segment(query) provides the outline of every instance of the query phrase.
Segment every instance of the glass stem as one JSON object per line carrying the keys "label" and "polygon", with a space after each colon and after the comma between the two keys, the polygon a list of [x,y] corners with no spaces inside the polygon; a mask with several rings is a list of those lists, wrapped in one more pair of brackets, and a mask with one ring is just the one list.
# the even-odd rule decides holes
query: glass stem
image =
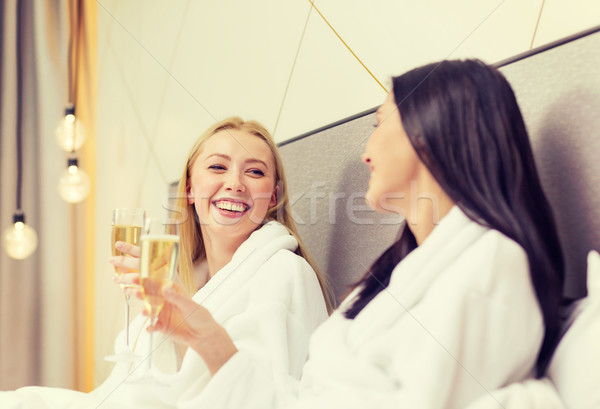
{"label": "glass stem", "polygon": [[126,347],[129,348],[129,330],[130,310],[130,296],[126,289],[122,290],[124,291],[126,306],[125,322],[126,326]]}
{"label": "glass stem", "polygon": [[[148,335],[150,335],[149,344],[149,352],[147,362],[148,360],[148,371],[152,370],[151,369],[151,361],[153,350],[153,332],[152,332]],[[154,318],[151,317],[150,321],[152,326],[153,326],[155,321]]]}

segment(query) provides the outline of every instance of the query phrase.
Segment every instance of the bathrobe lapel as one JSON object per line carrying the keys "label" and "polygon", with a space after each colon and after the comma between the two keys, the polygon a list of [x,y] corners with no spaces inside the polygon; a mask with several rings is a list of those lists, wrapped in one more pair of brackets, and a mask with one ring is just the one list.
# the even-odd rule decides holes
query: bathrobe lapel
{"label": "bathrobe lapel", "polygon": [[252,279],[258,269],[272,256],[281,249],[295,251],[298,245],[296,239],[290,235],[286,228],[278,222],[271,221],[252,233],[248,239],[238,248],[231,261],[218,272],[193,296],[193,300],[211,311],[216,320],[221,322],[227,318],[228,303],[236,303],[235,294],[244,291],[244,285]]}
{"label": "bathrobe lapel", "polygon": [[453,262],[477,240],[484,234],[487,229],[469,220],[458,207],[454,207],[419,247],[412,252],[394,269],[388,287],[379,293],[357,316],[349,327],[348,332],[349,347],[356,350],[375,333],[379,333],[405,314],[410,314],[410,310],[423,298],[432,282],[451,268]]}

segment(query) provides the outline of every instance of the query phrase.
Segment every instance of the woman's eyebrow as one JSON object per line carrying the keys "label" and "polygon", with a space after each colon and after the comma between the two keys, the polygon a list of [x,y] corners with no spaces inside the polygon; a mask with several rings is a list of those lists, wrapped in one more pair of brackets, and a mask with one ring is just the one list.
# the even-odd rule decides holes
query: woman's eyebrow
{"label": "woman's eyebrow", "polygon": [[[213,157],[217,157],[230,161],[232,160],[231,157],[225,154],[219,153],[214,153],[206,157],[206,159],[209,159]],[[262,164],[265,168],[268,168],[267,163],[262,160],[255,158],[249,158],[244,161],[244,163],[258,163]]]}
{"label": "woman's eyebrow", "polygon": [[206,159],[209,159],[213,157],[219,157],[225,159],[229,161],[231,161],[231,157],[227,155],[219,153],[214,153],[206,157]]}
{"label": "woman's eyebrow", "polygon": [[262,164],[265,168],[268,168],[267,164],[263,161],[259,159],[254,158],[250,158],[246,160],[245,163],[258,163]]}

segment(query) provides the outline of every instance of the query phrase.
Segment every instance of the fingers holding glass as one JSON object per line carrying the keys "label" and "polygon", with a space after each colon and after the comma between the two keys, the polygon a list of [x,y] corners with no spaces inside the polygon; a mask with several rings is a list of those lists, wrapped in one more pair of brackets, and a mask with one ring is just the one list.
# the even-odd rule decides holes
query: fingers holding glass
{"label": "fingers holding glass", "polygon": [[137,243],[139,243],[139,239],[135,239],[137,240],[131,242],[119,241],[115,241],[115,251],[117,254],[112,255],[119,255],[118,253],[136,258],[140,258],[141,249]]}
{"label": "fingers holding glass", "polygon": [[113,256],[110,261],[114,268],[115,274],[115,281],[123,288],[125,299],[125,320],[126,344],[124,350],[114,355],[112,355],[104,358],[109,361],[132,361],[142,358],[133,354],[130,345],[129,328],[130,298],[131,288],[135,288],[139,281],[136,277],[139,270],[139,262],[138,258],[140,252],[139,245],[142,227],[145,219],[145,210],[137,208],[118,208],[113,210],[112,218],[111,247]]}

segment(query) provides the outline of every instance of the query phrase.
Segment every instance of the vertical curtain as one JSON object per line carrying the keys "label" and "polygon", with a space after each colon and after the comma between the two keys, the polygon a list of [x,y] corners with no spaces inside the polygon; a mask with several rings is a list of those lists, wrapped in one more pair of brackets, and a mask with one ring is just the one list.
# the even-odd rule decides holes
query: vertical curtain
{"label": "vertical curtain", "polygon": [[[17,22],[17,0],[7,0],[0,3],[1,32],[0,103],[0,226],[3,232],[12,222],[12,216],[16,209],[17,164],[16,157],[17,97],[17,29],[20,23],[23,29],[22,47],[23,65],[23,125],[22,132],[23,162],[22,205],[27,223],[40,233],[40,212],[41,204],[38,188],[40,182],[37,164],[40,158],[36,123],[35,73],[32,66],[33,40],[31,35],[32,19],[32,5],[28,1],[22,4],[23,21]],[[40,363],[43,358],[41,353],[42,333],[39,320],[41,315],[41,264],[40,249],[26,260],[14,260],[8,257],[2,247],[0,254],[0,389],[10,389],[29,384],[41,383]]]}
{"label": "vertical curtain", "polygon": [[[2,231],[11,224],[16,201],[16,33],[19,24],[23,34],[22,50],[23,60],[23,182],[22,201],[27,223],[37,231],[39,240],[38,250],[27,259],[20,261],[9,258],[2,248],[0,252],[0,390],[9,390],[28,385],[39,385],[63,387],[86,391],[93,387],[93,235],[94,190],[84,202],[74,205],[67,204],[59,197],[56,187],[61,174],[66,168],[67,154],[56,145],[54,131],[68,101],[67,65],[70,1],[5,0],[0,3],[0,86],[0,227]],[[77,113],[86,125],[88,140],[78,155],[81,166],[94,181],[95,120],[95,2],[86,2],[82,12],[79,48],[78,102]],[[17,2],[22,2],[22,21],[17,22]]]}
{"label": "vertical curtain", "polygon": [[[72,253],[82,255],[73,266],[74,278],[76,284],[76,292],[74,320],[77,324],[75,357],[76,361],[75,374],[77,390],[90,391],[94,386],[94,304],[95,290],[94,286],[95,250],[94,235],[95,218],[95,189],[92,188],[87,199],[78,205],[72,205],[73,226],[77,229],[72,233],[75,240],[74,245],[79,247]],[[96,77],[96,52],[97,48],[96,29],[96,1],[71,0],[72,8],[80,15],[76,42],[78,50],[75,54],[78,60],[75,66],[77,115],[86,128],[87,140],[79,154],[80,164],[88,174],[94,187],[96,163],[96,102],[97,98]]]}

